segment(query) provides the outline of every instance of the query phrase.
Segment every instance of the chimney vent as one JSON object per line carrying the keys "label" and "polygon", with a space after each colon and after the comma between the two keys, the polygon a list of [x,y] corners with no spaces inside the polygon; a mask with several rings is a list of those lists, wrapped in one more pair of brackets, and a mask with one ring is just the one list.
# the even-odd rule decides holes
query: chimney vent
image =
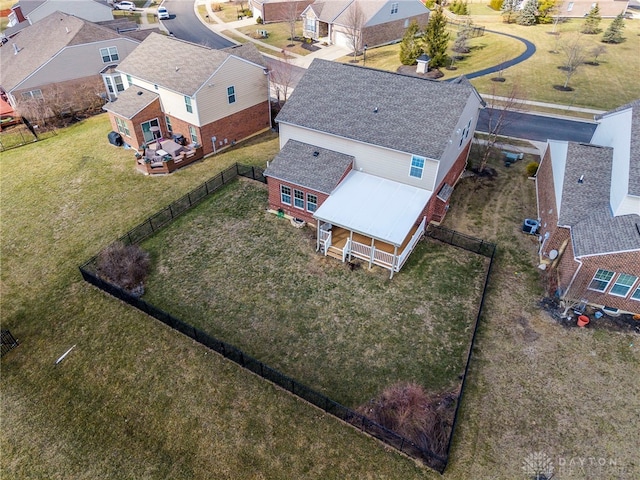
{"label": "chimney vent", "polygon": [[313,154],[314,157],[318,157],[319,155],[319,151],[314,151]]}
{"label": "chimney vent", "polygon": [[584,175],[581,175],[578,181],[579,184],[583,184],[584,182]]}
{"label": "chimney vent", "polygon": [[375,107],[373,111],[374,113],[378,113],[378,107]]}

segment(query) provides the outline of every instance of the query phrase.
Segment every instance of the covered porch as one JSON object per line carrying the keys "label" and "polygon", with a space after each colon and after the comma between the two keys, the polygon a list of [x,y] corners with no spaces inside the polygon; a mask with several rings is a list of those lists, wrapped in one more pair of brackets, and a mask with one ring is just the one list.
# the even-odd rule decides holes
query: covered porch
{"label": "covered porch", "polygon": [[433,192],[353,170],[319,208],[314,216],[317,222],[317,251],[345,262],[357,258],[368,262],[369,266],[377,265],[390,270],[391,277],[400,270],[424,233],[426,226],[426,216],[421,216]]}

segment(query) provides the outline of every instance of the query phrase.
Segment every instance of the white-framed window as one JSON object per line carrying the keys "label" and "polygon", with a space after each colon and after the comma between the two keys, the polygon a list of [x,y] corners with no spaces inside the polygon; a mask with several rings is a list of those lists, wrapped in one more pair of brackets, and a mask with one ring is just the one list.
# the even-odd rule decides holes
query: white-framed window
{"label": "white-framed window", "polygon": [[39,89],[24,92],[22,92],[21,95],[23,99],[41,99],[43,98],[42,91]]}
{"label": "white-framed window", "polygon": [[187,96],[184,96],[184,98],[186,110],[189,113],[193,113],[192,103],[191,101],[191,97]]}
{"label": "white-framed window", "polygon": [[569,2],[567,9],[567,11],[572,11],[574,4],[574,2]]}
{"label": "white-framed window", "polygon": [[116,124],[119,132],[122,134],[127,135],[125,136],[130,137],[130,133],[127,122],[122,119],[118,117],[115,117]]}
{"label": "white-framed window", "polygon": [[297,208],[304,209],[304,192],[296,189],[294,189],[294,206]]}
{"label": "white-framed window", "polygon": [[396,2],[391,4],[391,15],[398,13],[398,8],[399,4]]}
{"label": "white-framed window", "polygon": [[113,79],[115,84],[115,87],[117,92],[121,92],[125,90],[121,75],[114,75]]}
{"label": "white-framed window", "polygon": [[304,29],[307,31],[316,33],[316,20],[313,18],[307,18],[309,17],[305,18],[305,25]]}
{"label": "white-framed window", "polygon": [[171,117],[165,116],[165,121],[167,129],[167,130],[171,135],[173,132],[173,131],[170,118]]}
{"label": "white-framed window", "polygon": [[195,127],[191,125],[189,125],[189,132],[192,143],[198,143],[198,141],[197,132]]}
{"label": "white-framed window", "polygon": [[609,271],[602,269],[598,269],[595,275],[588,288],[595,291],[604,292],[609,285],[615,273],[616,272]]}
{"label": "white-framed window", "polygon": [[280,187],[281,195],[281,201],[282,203],[287,205],[291,205],[291,189],[290,187],[285,185],[281,185]]}
{"label": "white-framed window", "polygon": [[231,104],[235,103],[236,99],[235,88],[234,86],[231,86],[227,88],[228,103]]}
{"label": "white-framed window", "polygon": [[159,138],[161,138],[162,134],[159,127],[159,122],[157,118],[141,123],[141,127],[143,136],[145,142],[151,142]]}
{"label": "white-framed window", "polygon": [[126,76],[127,82],[129,86],[132,86],[133,84],[132,76],[128,74]]}
{"label": "white-framed window", "polygon": [[114,88],[113,83],[111,77],[107,76],[105,76],[104,79],[109,93],[113,94],[114,92]]}
{"label": "white-framed window", "polygon": [[635,300],[640,301],[640,285],[638,285],[638,286],[632,294],[631,297],[631,299]]}
{"label": "white-framed window", "polygon": [[425,162],[425,158],[414,155],[413,154],[411,162],[411,166],[409,174],[412,177],[420,179],[422,178],[424,167]]}
{"label": "white-framed window", "polygon": [[317,208],[317,195],[307,193],[307,211],[311,212],[315,212]]}
{"label": "white-framed window", "polygon": [[103,63],[106,63],[115,62],[119,60],[119,56],[118,54],[117,47],[113,47],[101,48],[100,50],[100,54],[102,58]]}
{"label": "white-framed window", "polygon": [[638,277],[629,274],[621,273],[617,278],[614,283],[609,293],[616,296],[626,297],[634,284],[637,281]]}

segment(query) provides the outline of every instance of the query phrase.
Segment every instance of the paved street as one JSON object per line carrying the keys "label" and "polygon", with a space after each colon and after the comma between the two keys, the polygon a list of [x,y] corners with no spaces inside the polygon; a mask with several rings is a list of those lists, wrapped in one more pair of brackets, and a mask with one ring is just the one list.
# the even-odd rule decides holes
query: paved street
{"label": "paved street", "polygon": [[196,15],[194,11],[194,4],[192,1],[178,0],[166,0],[163,5],[166,7],[172,16],[171,20],[162,20],[164,27],[178,38],[186,40],[218,49],[228,47],[234,45],[234,43],[217,34],[202,23]]}

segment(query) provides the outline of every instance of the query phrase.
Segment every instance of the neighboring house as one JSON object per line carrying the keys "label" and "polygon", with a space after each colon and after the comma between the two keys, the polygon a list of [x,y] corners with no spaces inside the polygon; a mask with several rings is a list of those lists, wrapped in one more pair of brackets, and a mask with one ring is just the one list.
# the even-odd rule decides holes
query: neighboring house
{"label": "neighboring house", "polygon": [[273,212],[317,225],[317,248],[325,254],[345,260],[357,257],[398,272],[429,222],[440,222],[446,213],[453,188],[465,168],[480,108],[485,105],[474,87],[462,77],[452,82],[442,83],[421,78],[315,59],[278,115],[281,150],[265,171],[269,187],[269,207]]}
{"label": "neighboring house", "polygon": [[180,133],[193,145],[201,146],[205,156],[270,128],[270,115],[268,97],[268,75],[261,55],[251,43],[222,50],[213,49],[160,34],[154,33],[147,37],[131,55],[117,67],[117,72],[122,75],[125,89],[116,99],[103,107],[109,114],[114,132],[118,131],[128,145],[138,148],[160,138],[169,138]]}
{"label": "neighboring house", "polygon": [[354,44],[357,50],[361,50],[365,44],[370,47],[391,43],[400,40],[403,36],[406,29],[413,20],[417,21],[422,27],[428,23],[430,11],[421,0],[399,0],[395,1],[377,0],[317,0],[302,12],[303,30],[303,36],[354,49]]}
{"label": "neighboring house", "polygon": [[575,0],[571,1],[565,1],[558,4],[558,11],[553,14],[565,18],[584,18],[597,3],[599,8],[601,18],[611,18],[615,17],[621,13],[625,13],[629,4],[629,0],[600,0],[596,2],[592,0]]}
{"label": "neighboring house", "polygon": [[263,23],[280,22],[285,22],[294,19],[298,20],[302,11],[314,0],[249,0],[249,6],[253,13],[253,18],[256,19],[259,17],[263,19]]}
{"label": "neighboring house", "polygon": [[12,7],[11,12],[8,17],[8,28],[3,32],[7,37],[11,37],[27,26],[32,25],[45,18],[55,12],[59,11],[92,22],[97,22],[113,20],[112,8],[108,5],[106,1],[98,0],[23,0]]}
{"label": "neighboring house", "polygon": [[7,94],[9,102],[19,112],[32,119],[54,115],[69,110],[80,110],[101,105],[104,101],[100,98],[117,92],[121,88],[122,80],[112,69],[139,45],[139,41],[119,34],[112,30],[62,12],[56,12],[24,29],[0,49],[0,85]]}
{"label": "neighboring house", "polygon": [[597,118],[598,125],[589,144],[550,140],[537,174],[538,213],[541,224],[540,231],[541,237],[540,256],[541,264],[549,273],[549,292],[569,301],[584,302],[613,312],[618,311],[640,313],[640,99]]}

